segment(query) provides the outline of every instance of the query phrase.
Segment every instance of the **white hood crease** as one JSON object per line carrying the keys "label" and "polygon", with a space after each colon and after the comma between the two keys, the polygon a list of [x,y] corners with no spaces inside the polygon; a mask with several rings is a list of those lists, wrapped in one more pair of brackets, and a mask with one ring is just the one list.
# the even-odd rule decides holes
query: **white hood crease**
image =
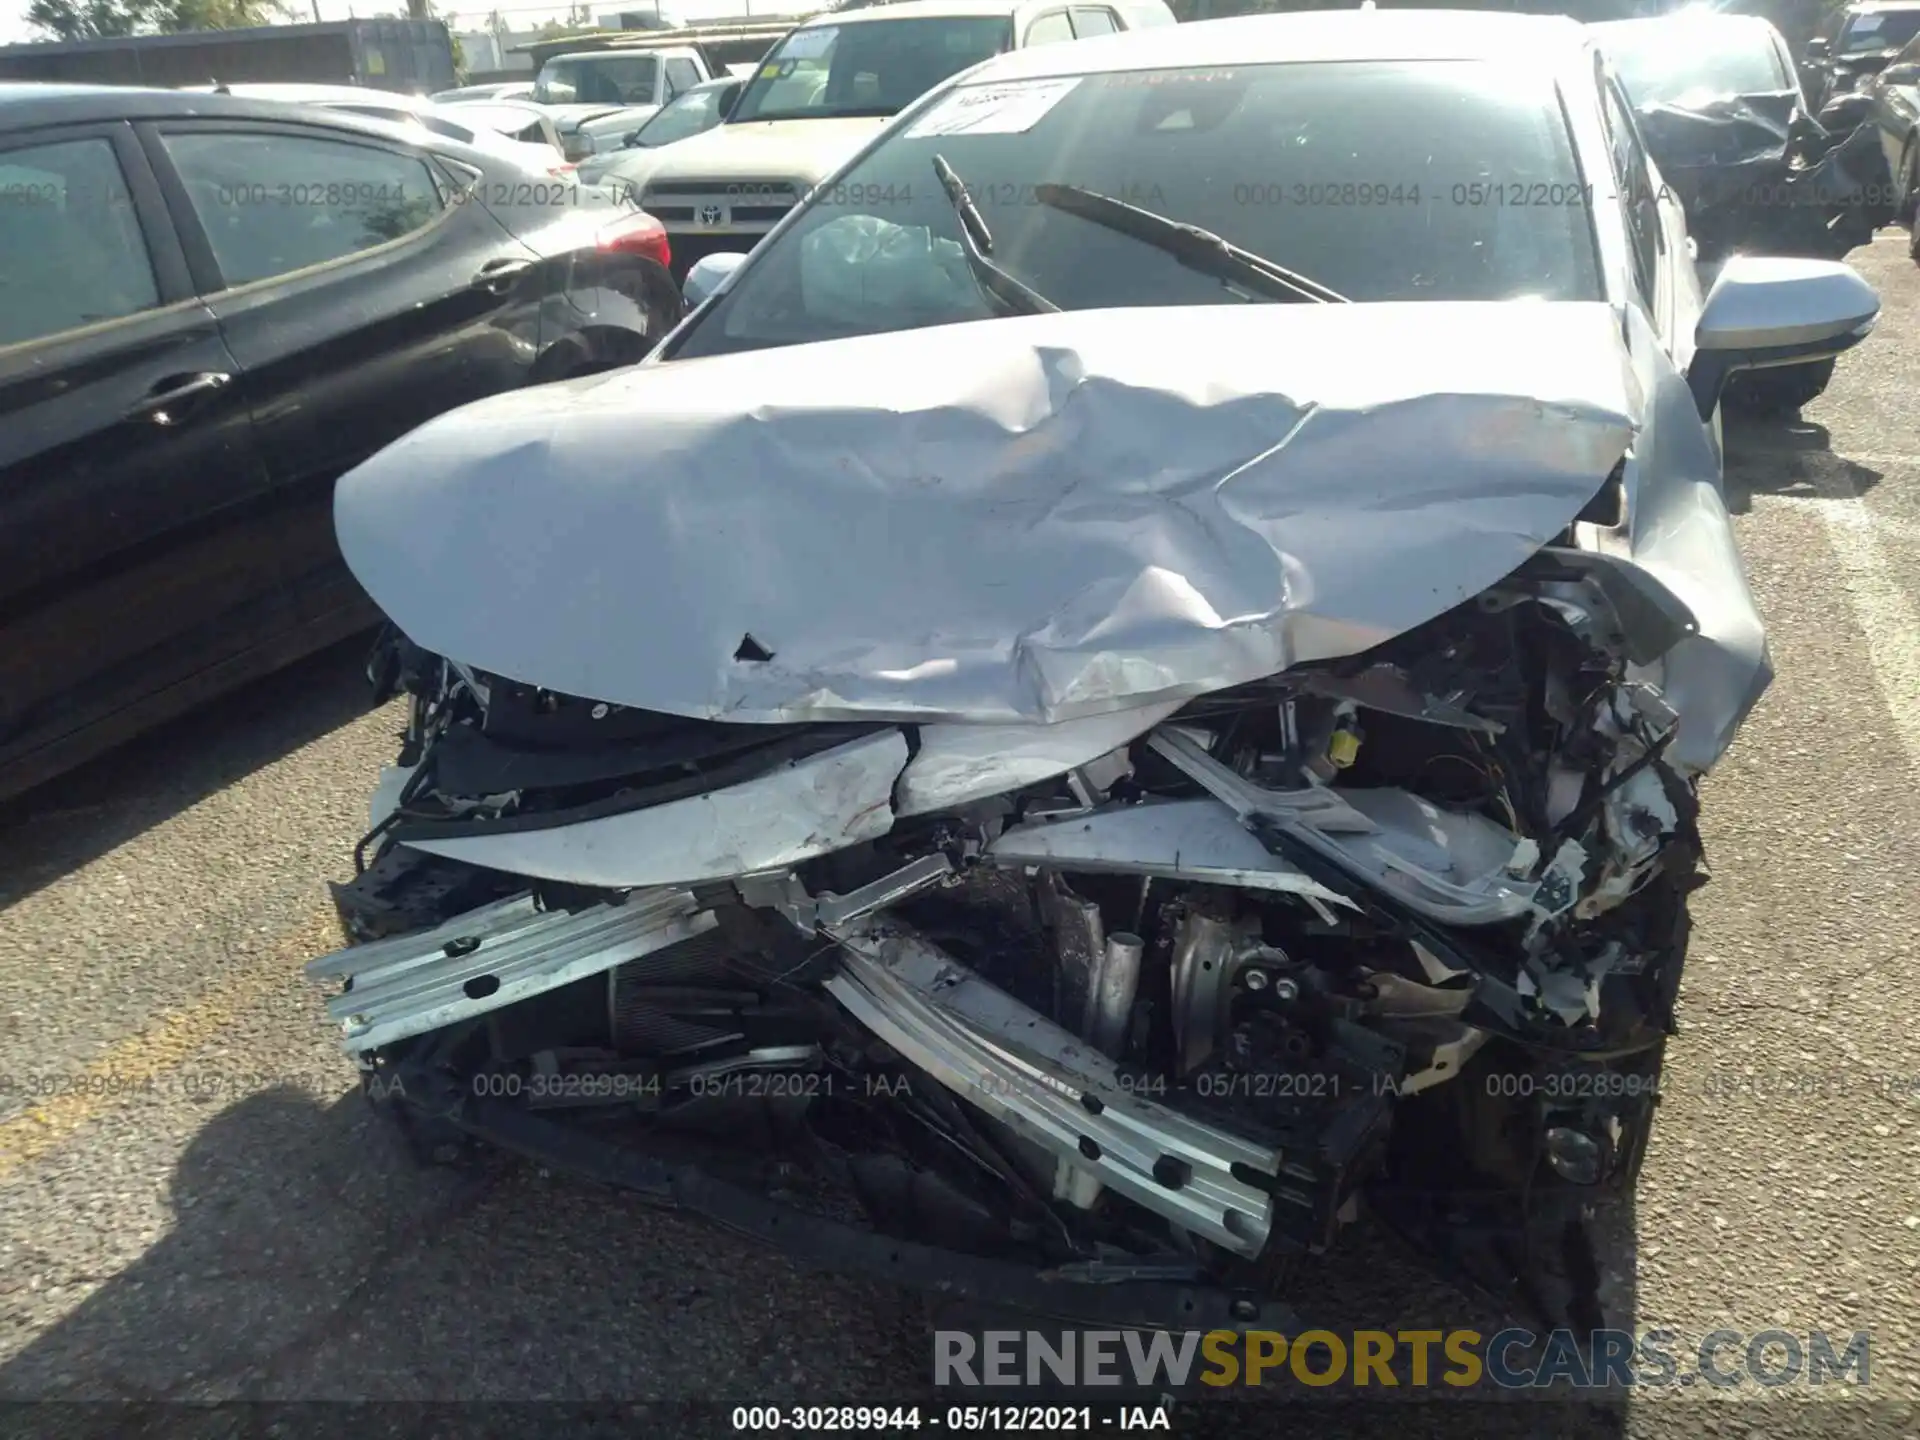
{"label": "white hood crease", "polygon": [[[336,493],[336,530],[349,567],[376,602],[417,644],[470,665],[568,694],[693,717],[755,722],[895,720],[1046,724],[1177,700],[1382,643],[1490,587],[1570,524],[1630,445],[1640,399],[1607,305],[1415,303],[1084,311],[978,322],[640,367],[484,400],[425,424],[343,478]],[[735,660],[747,635],[773,659]]]}

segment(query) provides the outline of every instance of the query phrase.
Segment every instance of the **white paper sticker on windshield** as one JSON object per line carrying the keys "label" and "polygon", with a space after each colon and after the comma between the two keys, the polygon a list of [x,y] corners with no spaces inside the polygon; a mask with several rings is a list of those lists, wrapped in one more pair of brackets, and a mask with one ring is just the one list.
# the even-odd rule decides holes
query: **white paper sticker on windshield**
{"label": "white paper sticker on windshield", "polygon": [[1079,77],[963,87],[951,93],[913,123],[906,133],[909,138],[953,134],[1014,134],[1028,131],[1081,82]]}
{"label": "white paper sticker on windshield", "polygon": [[817,59],[827,54],[837,36],[838,30],[834,25],[799,29],[793,32],[778,53],[777,58],[783,60]]}

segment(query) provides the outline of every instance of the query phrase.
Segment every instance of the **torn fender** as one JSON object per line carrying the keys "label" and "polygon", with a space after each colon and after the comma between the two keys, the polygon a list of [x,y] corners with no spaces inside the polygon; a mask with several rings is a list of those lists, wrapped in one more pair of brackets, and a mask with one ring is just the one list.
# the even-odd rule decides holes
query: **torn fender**
{"label": "torn fender", "polygon": [[431,421],[345,476],[336,491],[336,526],[347,564],[378,604],[418,645],[492,672],[565,693],[697,718],[773,723],[841,719],[1051,723],[1174,701],[1376,645],[1481,592],[1566,528],[1629,446],[1639,402],[1612,309],[1600,303],[1259,305],[1070,312],[978,322],[634,368],[492,398]]}

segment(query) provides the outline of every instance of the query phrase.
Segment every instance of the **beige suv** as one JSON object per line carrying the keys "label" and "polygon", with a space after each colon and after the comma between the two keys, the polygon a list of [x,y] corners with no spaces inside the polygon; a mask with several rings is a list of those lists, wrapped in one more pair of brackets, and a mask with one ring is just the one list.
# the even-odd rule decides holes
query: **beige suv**
{"label": "beige suv", "polygon": [[875,135],[892,116],[959,71],[1006,51],[1176,23],[1165,0],[906,0],[902,3],[819,16],[798,26],[764,58],[724,124],[659,152],[627,151],[583,162],[581,180],[619,185],[667,227],[676,279],[708,253],[749,251],[804,196]]}

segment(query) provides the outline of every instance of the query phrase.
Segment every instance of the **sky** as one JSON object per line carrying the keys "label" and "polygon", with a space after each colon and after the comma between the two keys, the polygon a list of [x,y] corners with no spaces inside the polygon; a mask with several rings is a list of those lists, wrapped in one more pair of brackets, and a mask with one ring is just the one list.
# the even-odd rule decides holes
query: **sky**
{"label": "sky", "polygon": [[[504,0],[498,5],[478,5],[471,12],[459,10],[457,0],[437,0],[439,11],[455,30],[481,30],[490,10],[497,8],[513,29],[532,29],[549,20],[564,19],[570,7],[566,4],[543,4],[536,0]],[[404,0],[288,0],[299,9],[302,19],[311,20],[316,3],[321,20],[342,20],[354,15],[365,16],[404,13]],[[747,0],[664,0],[664,8],[690,22],[746,13]],[[26,23],[25,16],[31,0],[0,0],[0,44],[18,43],[40,38]],[[595,16],[623,9],[649,9],[647,0],[632,0],[624,5],[618,0],[588,0]],[[756,8],[768,12],[791,7],[756,0]]]}

